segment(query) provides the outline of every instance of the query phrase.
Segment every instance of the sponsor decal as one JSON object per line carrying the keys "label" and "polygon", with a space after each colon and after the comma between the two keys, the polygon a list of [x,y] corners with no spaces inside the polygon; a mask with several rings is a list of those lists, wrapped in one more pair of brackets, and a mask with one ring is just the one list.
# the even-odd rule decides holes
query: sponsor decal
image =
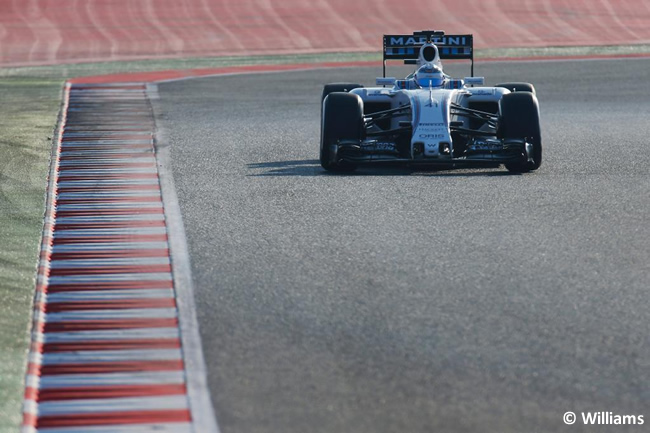
{"label": "sponsor decal", "polygon": [[471,92],[474,95],[494,95],[495,93],[495,89],[478,89]]}
{"label": "sponsor decal", "polygon": [[370,142],[372,143],[362,144],[362,148],[368,151],[395,151],[395,143],[389,142]]}
{"label": "sponsor decal", "polygon": [[[427,42],[426,36],[390,36],[388,46],[403,46],[422,45]],[[439,37],[433,37],[432,42],[437,45],[454,46],[464,46],[468,45],[465,36],[443,36]]]}
{"label": "sponsor decal", "polygon": [[444,134],[437,134],[425,133],[421,133],[423,134],[419,134],[419,138],[423,139],[432,140],[442,139],[446,137],[445,136]]}
{"label": "sponsor decal", "polygon": [[378,150],[394,150],[395,148],[395,144],[390,142],[378,142],[375,144],[375,148]]}

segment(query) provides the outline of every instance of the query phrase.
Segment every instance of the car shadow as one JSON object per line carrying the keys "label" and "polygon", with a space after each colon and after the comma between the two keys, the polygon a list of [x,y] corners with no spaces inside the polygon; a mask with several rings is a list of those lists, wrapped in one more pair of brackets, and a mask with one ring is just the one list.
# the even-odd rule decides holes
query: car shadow
{"label": "car shadow", "polygon": [[310,177],[321,176],[411,176],[434,177],[485,177],[518,176],[521,174],[509,172],[503,168],[491,168],[475,169],[459,168],[453,169],[430,166],[419,166],[389,165],[360,167],[356,171],[349,173],[333,173],[325,171],[321,166],[319,160],[303,160],[272,161],[246,164],[248,168],[259,172],[248,174],[248,176],[257,177],[306,176]]}

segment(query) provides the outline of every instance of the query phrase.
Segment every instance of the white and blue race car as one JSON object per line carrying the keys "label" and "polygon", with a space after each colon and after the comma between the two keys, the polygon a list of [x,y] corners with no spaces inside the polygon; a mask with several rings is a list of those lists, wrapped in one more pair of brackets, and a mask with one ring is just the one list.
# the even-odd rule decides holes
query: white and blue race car
{"label": "white and blue race car", "polygon": [[[497,167],[504,164],[508,171],[522,173],[537,169],[542,161],[542,149],[539,106],[533,85],[526,83],[505,83],[490,87],[484,86],[484,78],[474,76],[472,35],[447,35],[438,31],[424,31],[406,35],[385,35],[383,52],[384,76],[376,80],[377,87],[364,87],[358,84],[346,83],[329,84],[324,87],[322,101],[320,159],[322,167],[329,171],[349,172],[364,164],[399,163],[437,165],[452,167]],[[441,59],[471,59],[471,77],[456,80],[443,72]],[[404,79],[386,78],[386,61],[395,59],[416,65],[416,71]]]}

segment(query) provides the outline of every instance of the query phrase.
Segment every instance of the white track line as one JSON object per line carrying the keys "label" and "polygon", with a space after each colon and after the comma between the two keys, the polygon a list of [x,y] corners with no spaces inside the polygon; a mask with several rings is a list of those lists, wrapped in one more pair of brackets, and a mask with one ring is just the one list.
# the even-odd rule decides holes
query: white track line
{"label": "white track line", "polygon": [[37,403],[32,400],[24,400],[26,411],[41,416],[58,416],[78,414],[94,414],[112,412],[125,412],[142,411],[165,410],[179,410],[188,408],[187,395],[169,395],[171,396],[151,397],[125,398],[99,399],[88,399],[53,401],[46,401]]}
{"label": "white track line", "polygon": [[[165,219],[164,214],[145,214],[143,215],[122,215],[108,216],[104,215],[100,216],[84,216],[62,217],[57,218],[54,220],[47,218],[45,223],[72,224],[83,224],[108,221],[115,222],[148,221],[164,221]],[[155,193],[159,196],[159,191]]]}
{"label": "white track line", "polygon": [[152,145],[152,139],[137,139],[115,140],[103,140],[100,139],[96,140],[67,140],[63,146],[62,154],[66,152],[66,149],[73,149],[79,147],[95,146],[99,149],[103,149],[105,145],[108,149],[110,147],[128,145]]}
{"label": "white track line", "polygon": [[83,242],[67,244],[63,244],[51,246],[51,251],[55,253],[94,251],[118,251],[123,249],[138,250],[161,250],[168,249],[168,242],[128,242],[120,241],[122,242],[100,243],[85,243]]}
{"label": "white track line", "polygon": [[53,276],[49,278],[50,285],[65,284],[82,284],[80,283],[90,284],[106,282],[118,282],[141,281],[153,282],[156,281],[171,281],[172,277],[171,273],[130,273],[128,274],[106,274],[70,276],[66,276],[62,277],[58,276]]}
{"label": "white track line", "polygon": [[[74,138],[76,137],[91,138],[95,138],[99,139],[109,137],[132,136],[139,136],[143,137],[147,136],[151,136],[151,131],[89,131],[87,132],[65,132],[66,137]],[[67,140],[61,146],[65,147]]]}
{"label": "white track line", "polygon": [[175,294],[173,289],[147,289],[145,290],[140,289],[136,290],[112,290],[90,291],[80,291],[53,293],[47,294],[47,302],[64,302],[87,301],[112,300],[147,299],[152,298],[156,299],[161,298],[174,298]]}
{"label": "white track line", "polygon": [[117,228],[74,230],[73,229],[59,230],[55,230],[55,238],[62,239],[82,237],[103,236],[130,235],[152,235],[157,234],[164,235],[168,233],[165,227],[126,227],[124,228]]}
{"label": "white track line", "polygon": [[127,425],[94,426],[72,427],[50,428],[39,428],[38,431],[32,429],[28,433],[118,433],[196,433],[191,423],[165,423],[163,424],[149,424]]}
{"label": "white track line", "polygon": [[63,170],[60,175],[63,176],[86,176],[95,175],[118,174],[150,174],[157,173],[156,168],[139,167],[137,168],[107,168],[103,169],[97,168],[92,168],[85,169],[81,168],[76,170]]}
{"label": "white track line", "polygon": [[[86,159],[80,159],[64,160],[60,162],[60,167],[84,167],[105,166],[109,164],[134,164],[138,163],[142,164],[146,163],[151,164],[155,163],[155,158],[151,157],[140,156],[138,157],[126,156],[119,158]],[[96,153],[92,156],[98,156]]]}
{"label": "white track line", "polygon": [[122,310],[118,309],[90,310],[72,311],[49,313],[45,313],[44,323],[55,323],[80,321],[109,320],[113,319],[117,320],[130,319],[163,318],[177,318],[177,312],[175,308],[139,308],[135,309],[126,309]]}
{"label": "white track line", "polygon": [[116,385],[160,385],[185,384],[184,372],[180,371],[165,371],[163,372],[134,372],[128,373],[88,374],[67,374],[47,376],[41,376],[27,375],[26,382],[26,386],[35,388],[46,389],[107,386]]}
{"label": "white track line", "polygon": [[63,190],[67,188],[77,188],[86,186],[95,188],[99,187],[103,187],[107,185],[112,187],[146,185],[157,185],[159,181],[153,177],[148,179],[97,179],[91,180],[87,179],[73,180],[65,180],[58,183],[59,190]]}
{"label": "white track line", "polygon": [[160,197],[160,192],[155,190],[147,191],[131,191],[127,190],[123,191],[105,192],[99,192],[95,191],[77,192],[62,192],[57,195],[58,199],[59,200],[80,199],[105,198],[109,201],[114,199],[127,198],[131,198]]}
{"label": "white track line", "polygon": [[161,202],[155,201],[157,202],[134,202],[104,203],[80,204],[64,204],[56,206],[58,211],[67,211],[101,209],[105,210],[110,209],[116,210],[120,209],[143,208],[151,209],[152,208],[161,208],[162,206]]}
{"label": "white track line", "polygon": [[44,354],[38,353],[30,353],[29,361],[36,364],[45,365],[76,364],[85,364],[126,361],[170,361],[183,359],[182,353],[180,349],[143,349],[139,350],[119,350],[87,351],[80,351],[72,353],[68,352],[53,352]]}
{"label": "white track line", "polygon": [[55,260],[51,261],[51,269],[67,269],[90,268],[94,268],[107,266],[144,265],[169,265],[171,262],[168,257],[154,257],[152,258],[113,258],[91,259],[59,260]]}
{"label": "white track line", "polygon": [[136,329],[114,330],[90,331],[38,333],[32,333],[33,340],[43,343],[80,342],[97,341],[120,340],[147,339],[171,339],[180,337],[179,330],[175,327],[170,328],[146,328]]}
{"label": "white track line", "polygon": [[88,156],[90,151],[95,156],[112,155],[116,154],[129,155],[147,155],[152,154],[152,150],[146,147],[138,148],[124,148],[125,144],[117,146],[97,146],[92,150],[78,150],[86,148],[90,146],[84,146],[72,147],[71,150],[62,150],[62,157],[67,158]]}
{"label": "white track line", "polygon": [[[173,177],[172,168],[171,148],[161,130],[157,129],[155,137],[155,143],[161,189],[167,222],[169,242],[171,253],[174,282],[177,298],[177,304],[186,375],[187,393],[189,399],[195,433],[220,433],[216,416],[214,412],[207,381],[207,369],[205,363],[197,318],[194,291],[191,273],[190,257],[181,213]],[[152,99],[158,99],[157,85],[147,84],[147,95]],[[154,118],[159,119],[161,114],[154,110]]]}

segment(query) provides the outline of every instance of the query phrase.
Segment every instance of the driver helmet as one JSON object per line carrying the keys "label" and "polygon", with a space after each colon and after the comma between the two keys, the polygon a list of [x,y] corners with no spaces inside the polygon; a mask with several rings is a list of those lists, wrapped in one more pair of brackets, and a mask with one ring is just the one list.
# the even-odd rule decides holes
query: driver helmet
{"label": "driver helmet", "polygon": [[432,63],[426,63],[417,69],[414,77],[419,86],[424,88],[431,87],[439,87],[443,86],[444,82],[445,76],[440,68]]}

